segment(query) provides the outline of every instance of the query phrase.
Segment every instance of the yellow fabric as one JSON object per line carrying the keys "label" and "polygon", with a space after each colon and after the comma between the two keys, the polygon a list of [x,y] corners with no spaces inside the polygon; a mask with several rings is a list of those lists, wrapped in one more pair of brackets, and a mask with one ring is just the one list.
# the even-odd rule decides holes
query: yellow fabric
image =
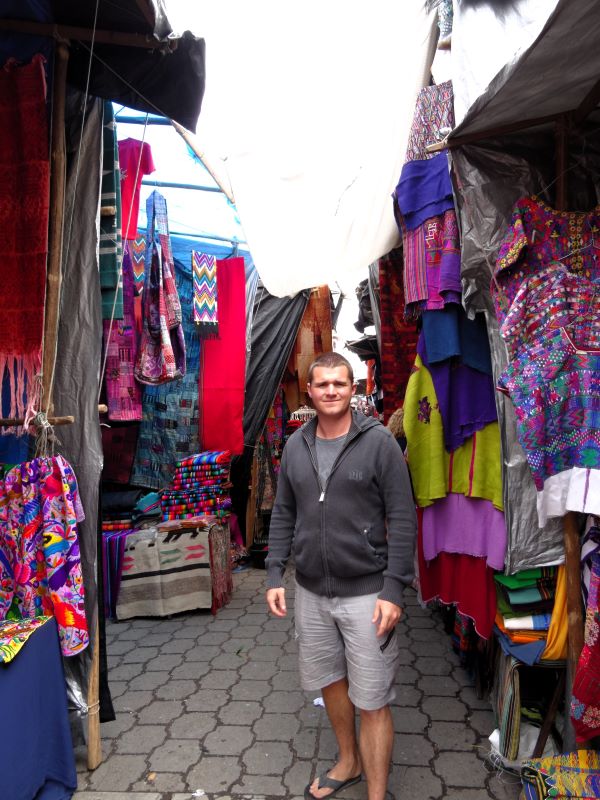
{"label": "yellow fabric", "polygon": [[568,628],[566,598],[566,575],[564,565],[560,565],[557,571],[557,579],[553,609],[548,634],[546,647],[541,657],[544,660],[562,660],[567,658],[567,640]]}
{"label": "yellow fabric", "polygon": [[408,449],[408,460],[417,506],[426,507],[451,492],[490,500],[498,510],[503,510],[501,466],[500,436],[498,423],[491,423],[473,435],[460,447],[452,453],[447,452],[444,445],[443,424],[431,375],[418,355],[407,386],[404,407],[404,425]]}

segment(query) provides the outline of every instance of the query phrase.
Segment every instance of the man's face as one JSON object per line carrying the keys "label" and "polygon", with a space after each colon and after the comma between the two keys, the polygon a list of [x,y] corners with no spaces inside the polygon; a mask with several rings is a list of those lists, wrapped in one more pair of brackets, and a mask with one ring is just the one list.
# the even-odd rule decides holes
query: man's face
{"label": "man's face", "polygon": [[318,414],[327,417],[342,417],[347,413],[350,406],[350,400],[356,390],[350,380],[347,367],[342,365],[334,368],[320,367],[315,367],[313,371],[312,380],[307,386],[308,393]]}

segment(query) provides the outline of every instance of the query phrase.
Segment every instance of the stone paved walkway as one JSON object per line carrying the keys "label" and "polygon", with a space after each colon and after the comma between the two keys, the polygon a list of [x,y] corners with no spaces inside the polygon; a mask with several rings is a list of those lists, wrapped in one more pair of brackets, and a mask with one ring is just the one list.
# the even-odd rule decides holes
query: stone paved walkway
{"label": "stone paved walkway", "polygon": [[[251,570],[235,575],[235,591],[231,603],[214,617],[203,611],[165,619],[141,619],[108,625],[109,673],[117,719],[102,726],[104,762],[93,774],[80,767],[77,800],[163,800],[279,798],[300,798],[316,767],[321,772],[333,763],[337,749],[324,712],[299,688],[292,613],[283,621],[268,616],[264,602],[264,570]],[[438,615],[420,608],[412,591],[407,596],[407,614],[399,629],[404,647],[393,712],[395,739],[389,797],[398,800],[515,800],[520,792],[514,777],[487,772],[484,761],[494,720],[489,703],[479,700],[452,650]],[[364,781],[339,795],[344,800],[366,800]],[[288,577],[288,609],[293,610],[293,591]],[[85,765],[85,751],[80,747],[77,760]]]}

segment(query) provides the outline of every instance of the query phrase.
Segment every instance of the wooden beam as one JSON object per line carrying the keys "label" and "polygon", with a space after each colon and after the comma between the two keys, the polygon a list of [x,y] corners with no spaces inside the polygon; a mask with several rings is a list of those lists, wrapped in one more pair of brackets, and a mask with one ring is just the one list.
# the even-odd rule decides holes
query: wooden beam
{"label": "wooden beam", "polygon": [[[53,426],[57,426],[73,424],[75,420],[74,416],[68,415],[70,416],[50,417],[46,421]],[[0,426],[5,427],[12,427],[24,425],[25,420],[24,418],[0,418]],[[36,422],[32,422],[32,426],[34,426]]]}
{"label": "wooden beam", "polygon": [[109,44],[117,46],[134,47],[146,49],[173,50],[177,48],[177,39],[170,39],[166,41],[161,41],[150,35],[113,31],[87,29],[82,27],[35,22],[26,20],[6,19],[0,19],[0,31],[14,32],[34,35],[51,37],[63,42],[67,42],[71,40],[80,41],[93,41],[100,44]]}
{"label": "wooden beam", "polygon": [[585,120],[596,108],[600,102],[600,80],[599,78],[579,106],[573,113],[573,120],[575,124],[579,124]]}
{"label": "wooden beam", "polygon": [[44,322],[44,337],[42,371],[42,387],[41,410],[50,416],[52,409],[52,392],[57,348],[60,293],[62,270],[63,231],[66,175],[65,112],[66,85],[69,50],[64,42],[59,42],[55,50],[52,109],[52,121],[50,167],[51,171],[50,187],[49,245]]}
{"label": "wooden beam", "polygon": [[136,3],[141,13],[146,21],[153,30],[156,23],[156,20],[153,8],[151,4],[148,0],[136,0]]}

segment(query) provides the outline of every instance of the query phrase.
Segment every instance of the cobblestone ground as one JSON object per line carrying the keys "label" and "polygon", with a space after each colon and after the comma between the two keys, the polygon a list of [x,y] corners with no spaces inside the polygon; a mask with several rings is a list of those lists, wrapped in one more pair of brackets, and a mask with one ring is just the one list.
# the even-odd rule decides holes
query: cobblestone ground
{"label": "cobblestone ground", "polygon": [[[101,725],[105,760],[93,774],[85,770],[85,749],[78,748],[79,787],[74,800],[155,800],[300,798],[315,770],[326,770],[335,760],[336,746],[323,709],[299,688],[292,613],[283,621],[268,616],[264,602],[264,570],[251,570],[235,575],[234,599],[214,617],[203,611],[165,619],[141,619],[108,625],[109,673],[117,720]],[[515,777],[488,772],[484,763],[494,719],[488,702],[479,700],[452,650],[437,614],[419,607],[414,592],[410,591],[400,633],[404,647],[393,710],[395,739],[388,797],[397,800],[515,800],[520,792]],[[364,781],[338,795],[347,800],[366,800]],[[292,583],[288,577],[288,610],[293,611]]]}

